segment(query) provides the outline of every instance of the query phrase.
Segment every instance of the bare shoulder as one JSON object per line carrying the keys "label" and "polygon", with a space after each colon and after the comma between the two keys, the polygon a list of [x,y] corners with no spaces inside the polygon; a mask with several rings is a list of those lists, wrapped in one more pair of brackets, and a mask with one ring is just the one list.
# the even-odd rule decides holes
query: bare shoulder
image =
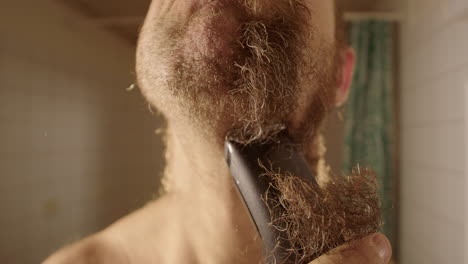
{"label": "bare shoulder", "polygon": [[104,230],[96,234],[61,249],[46,260],[43,264],[67,264],[71,263],[76,264],[113,263],[117,264],[138,263],[164,263],[162,253],[158,251],[165,242],[168,236],[174,235],[174,230],[170,230],[175,216],[171,207],[166,204],[164,199],[150,203],[144,207],[123,218]]}
{"label": "bare shoulder", "polygon": [[104,263],[114,263],[118,264],[128,263],[127,257],[116,242],[102,233],[99,233],[94,235],[70,245],[58,251],[44,261],[44,264],[81,264]]}

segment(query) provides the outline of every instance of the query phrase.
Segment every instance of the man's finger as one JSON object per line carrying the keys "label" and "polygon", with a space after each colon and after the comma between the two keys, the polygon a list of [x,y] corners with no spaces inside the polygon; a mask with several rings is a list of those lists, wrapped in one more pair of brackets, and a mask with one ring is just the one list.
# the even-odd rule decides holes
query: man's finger
{"label": "man's finger", "polygon": [[375,234],[353,244],[338,249],[329,254],[325,255],[310,263],[311,264],[389,264],[392,254],[392,249],[389,241],[383,234]]}

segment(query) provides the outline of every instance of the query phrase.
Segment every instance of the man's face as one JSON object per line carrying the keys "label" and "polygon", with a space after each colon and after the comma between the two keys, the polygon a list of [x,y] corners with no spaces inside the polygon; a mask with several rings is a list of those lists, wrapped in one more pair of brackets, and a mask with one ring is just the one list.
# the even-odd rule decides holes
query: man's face
{"label": "man's face", "polygon": [[180,120],[222,139],[228,131],[235,129],[239,140],[246,142],[265,138],[284,126],[301,131],[319,124],[331,103],[336,87],[337,70],[334,5],[334,1],[310,0],[153,0],[151,7],[141,34],[137,56],[137,70],[139,84],[148,100],[164,113],[170,122]]}

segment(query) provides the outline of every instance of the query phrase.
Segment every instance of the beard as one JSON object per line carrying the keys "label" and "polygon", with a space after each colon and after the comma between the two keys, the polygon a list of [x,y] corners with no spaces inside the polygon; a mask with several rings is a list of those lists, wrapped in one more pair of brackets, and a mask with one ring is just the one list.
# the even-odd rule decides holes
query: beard
{"label": "beard", "polygon": [[[238,0],[236,1],[211,1],[195,11],[185,23],[165,21],[157,22],[150,28],[144,28],[139,47],[139,64],[147,67],[138,67],[139,81],[147,98],[167,115],[177,109],[177,115],[185,116],[204,131],[224,139],[228,131],[241,142],[245,143],[269,139],[285,127],[291,127],[290,122],[298,113],[306,111],[307,120],[303,119],[299,126],[294,131],[298,143],[306,142],[310,137],[310,127],[318,128],[332,104],[337,80],[337,48],[335,44],[321,36],[310,22],[310,11],[299,1],[268,1]],[[160,98],[153,98],[156,93]]]}
{"label": "beard", "polygon": [[[244,144],[273,139],[287,127],[295,144],[300,146],[312,169],[316,169],[321,158],[319,136],[321,124],[332,106],[339,75],[338,45],[327,40],[310,22],[311,11],[299,0],[279,1],[238,0],[234,1],[211,1],[198,9],[184,22],[165,20],[147,21],[139,43],[137,68],[140,86],[145,96],[170,119],[184,118],[208,137],[220,138],[220,144],[228,133],[230,138]],[[307,263],[341,244],[359,239],[378,230],[381,224],[379,204],[374,174],[367,170],[360,170],[349,177],[329,177],[321,187],[311,185],[287,173],[265,172],[271,177],[272,185],[278,195],[268,197],[265,201],[271,210],[271,225],[282,231],[280,239],[291,245],[291,263]],[[300,123],[293,126],[292,121],[300,113]]]}

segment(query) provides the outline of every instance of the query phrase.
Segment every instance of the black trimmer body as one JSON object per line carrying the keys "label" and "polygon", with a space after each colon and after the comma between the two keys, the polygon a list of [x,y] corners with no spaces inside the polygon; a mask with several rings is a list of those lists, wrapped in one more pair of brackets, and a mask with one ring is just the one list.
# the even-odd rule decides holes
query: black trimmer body
{"label": "black trimmer body", "polygon": [[275,199],[274,195],[279,195],[271,186],[271,177],[265,176],[266,170],[281,173],[289,172],[293,176],[302,178],[311,184],[317,184],[314,176],[302,153],[298,150],[298,146],[293,144],[287,135],[282,135],[279,140],[265,143],[256,143],[245,145],[235,142],[237,141],[226,139],[225,146],[226,160],[230,169],[231,175],[257,229],[263,242],[264,252],[267,263],[290,263],[295,257],[288,251],[291,247],[288,242],[281,238],[281,232],[274,227],[271,223],[272,219],[268,207],[263,198],[267,192],[270,199]]}

